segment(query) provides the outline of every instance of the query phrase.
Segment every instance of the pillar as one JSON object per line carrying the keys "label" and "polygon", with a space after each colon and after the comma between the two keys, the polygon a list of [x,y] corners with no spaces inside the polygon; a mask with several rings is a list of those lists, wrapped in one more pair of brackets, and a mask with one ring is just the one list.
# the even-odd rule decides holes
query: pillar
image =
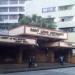
{"label": "pillar", "polygon": [[17,49],[17,54],[16,58],[17,60],[17,64],[22,64],[23,60],[22,62],[23,58],[23,48],[21,46],[21,49],[20,47],[18,51]]}
{"label": "pillar", "polygon": [[52,50],[48,50],[48,62],[50,63],[54,63],[54,52]]}
{"label": "pillar", "polygon": [[54,63],[54,53],[55,52],[51,51],[51,63]]}
{"label": "pillar", "polygon": [[68,63],[71,63],[71,50],[68,50]]}

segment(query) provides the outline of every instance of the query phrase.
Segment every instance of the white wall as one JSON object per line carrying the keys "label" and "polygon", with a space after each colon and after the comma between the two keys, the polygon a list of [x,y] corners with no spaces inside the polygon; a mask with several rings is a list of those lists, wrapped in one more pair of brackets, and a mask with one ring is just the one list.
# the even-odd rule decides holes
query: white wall
{"label": "white wall", "polygon": [[24,26],[22,26],[17,28],[16,28],[9,31],[9,35],[12,36],[16,36],[22,34],[24,34]]}
{"label": "white wall", "polygon": [[66,41],[71,42],[75,42],[75,33],[74,32],[70,32],[69,34],[68,32],[68,40]]}

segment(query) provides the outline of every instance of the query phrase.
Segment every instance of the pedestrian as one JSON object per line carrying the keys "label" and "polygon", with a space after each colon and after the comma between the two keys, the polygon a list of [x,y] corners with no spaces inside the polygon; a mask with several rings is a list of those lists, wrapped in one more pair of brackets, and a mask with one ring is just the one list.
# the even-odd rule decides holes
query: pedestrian
{"label": "pedestrian", "polygon": [[33,55],[32,60],[33,67],[36,67],[37,66],[36,61],[35,55],[34,57]]}
{"label": "pedestrian", "polygon": [[60,64],[63,65],[64,65],[64,56],[60,56],[59,59]]}
{"label": "pedestrian", "polygon": [[28,62],[28,67],[31,68],[32,66],[32,57],[29,57]]}

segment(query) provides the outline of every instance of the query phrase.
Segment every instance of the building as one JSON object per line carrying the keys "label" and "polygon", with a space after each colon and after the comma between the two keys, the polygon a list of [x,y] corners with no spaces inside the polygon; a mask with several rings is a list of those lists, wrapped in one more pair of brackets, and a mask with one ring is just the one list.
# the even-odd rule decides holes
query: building
{"label": "building", "polygon": [[24,14],[25,13],[25,9],[23,8],[25,8],[24,3],[25,5],[25,0],[0,0],[0,29],[7,29],[9,25],[10,28],[10,25],[14,23],[18,23],[19,14]]}
{"label": "building", "polygon": [[67,1],[64,0],[62,1],[57,1],[57,2],[54,6],[50,6],[42,9],[42,13],[44,17],[44,15],[47,17],[54,17],[55,19],[55,21],[58,27],[59,28],[67,32],[75,32],[75,10],[74,12],[75,8],[75,1],[74,0],[70,1],[65,0]]}
{"label": "building", "polygon": [[8,35],[9,33],[9,31],[7,30],[0,29],[0,35]]}
{"label": "building", "polygon": [[[26,7],[27,5],[26,10],[27,13],[25,14],[29,15],[36,14],[46,18],[54,18],[54,20],[56,23],[57,27],[65,31],[70,32],[75,32],[75,1],[73,0],[45,0],[47,1],[40,0],[36,1],[34,0],[32,1],[28,2],[30,1],[26,2]],[[36,10],[33,12],[31,11]],[[35,5],[35,9],[34,7]],[[29,5],[31,6],[28,6]]]}
{"label": "building", "polygon": [[[26,5],[30,4],[28,3],[32,4],[28,7],[30,7],[32,6],[32,8],[28,10],[27,11],[28,6],[26,9],[26,11],[27,13],[25,14],[29,15],[36,14],[41,16],[45,18],[50,18],[54,19],[55,22],[57,26],[57,29],[62,29],[60,30],[68,32],[68,39],[65,41],[71,42],[75,42],[75,38],[74,40],[75,36],[75,0],[48,0],[42,1],[44,0],[39,0],[37,1],[32,1],[32,3],[29,2],[30,3],[27,2],[26,1],[27,4]],[[36,10],[33,12],[31,11]],[[35,5],[36,5],[37,5],[36,7]],[[34,9],[34,5],[35,7]]]}
{"label": "building", "polygon": [[9,31],[9,35],[5,36],[0,36],[0,61],[1,59],[0,63],[3,64],[3,63],[6,64],[10,64],[8,63],[15,64],[26,64],[26,67],[29,67],[27,66],[28,64],[28,58],[34,56],[35,56],[36,60],[36,63],[39,65],[49,63],[49,64],[52,63],[58,63],[58,60],[61,55],[64,56],[65,59],[64,59],[66,63],[75,63],[74,58],[75,60],[74,54],[75,56],[75,54],[72,49],[75,49],[75,43],[71,42],[67,42],[65,41],[68,37],[66,32],[65,32],[54,30],[43,28],[36,27],[32,26],[21,26],[16,28],[15,28]]}

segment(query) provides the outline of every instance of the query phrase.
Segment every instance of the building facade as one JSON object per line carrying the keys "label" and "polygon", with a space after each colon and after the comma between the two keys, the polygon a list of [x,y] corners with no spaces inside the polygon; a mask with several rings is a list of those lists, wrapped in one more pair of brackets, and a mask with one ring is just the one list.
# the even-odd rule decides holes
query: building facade
{"label": "building facade", "polygon": [[9,26],[14,23],[18,23],[19,14],[24,14],[25,12],[25,8],[24,10],[25,6],[24,8],[25,0],[0,0],[0,29],[7,29],[8,27]]}
{"label": "building facade", "polygon": [[57,1],[57,2],[54,6],[46,8],[43,8],[42,11],[43,17],[44,15],[50,17],[48,16],[53,17],[55,18],[55,21],[58,27],[59,28],[67,32],[75,32],[75,1],[74,0],[70,1],[65,0],[67,1],[64,0],[62,1]]}
{"label": "building facade", "polygon": [[9,35],[5,36],[0,36],[0,58],[1,62],[0,63],[3,64],[10,64],[8,63],[15,64],[22,64],[26,65],[27,68],[28,66],[28,61],[29,57],[31,57],[35,56],[36,62],[39,65],[37,66],[41,65],[55,63],[59,63],[59,58],[60,56],[64,56],[64,62],[67,63],[75,63],[74,58],[75,60],[75,52],[72,51],[72,49],[75,49],[75,43],[71,42],[67,42],[64,40],[68,39],[67,33],[65,32],[54,30],[49,29],[45,28],[41,28],[32,26],[21,26],[17,28],[15,28],[9,31]]}

